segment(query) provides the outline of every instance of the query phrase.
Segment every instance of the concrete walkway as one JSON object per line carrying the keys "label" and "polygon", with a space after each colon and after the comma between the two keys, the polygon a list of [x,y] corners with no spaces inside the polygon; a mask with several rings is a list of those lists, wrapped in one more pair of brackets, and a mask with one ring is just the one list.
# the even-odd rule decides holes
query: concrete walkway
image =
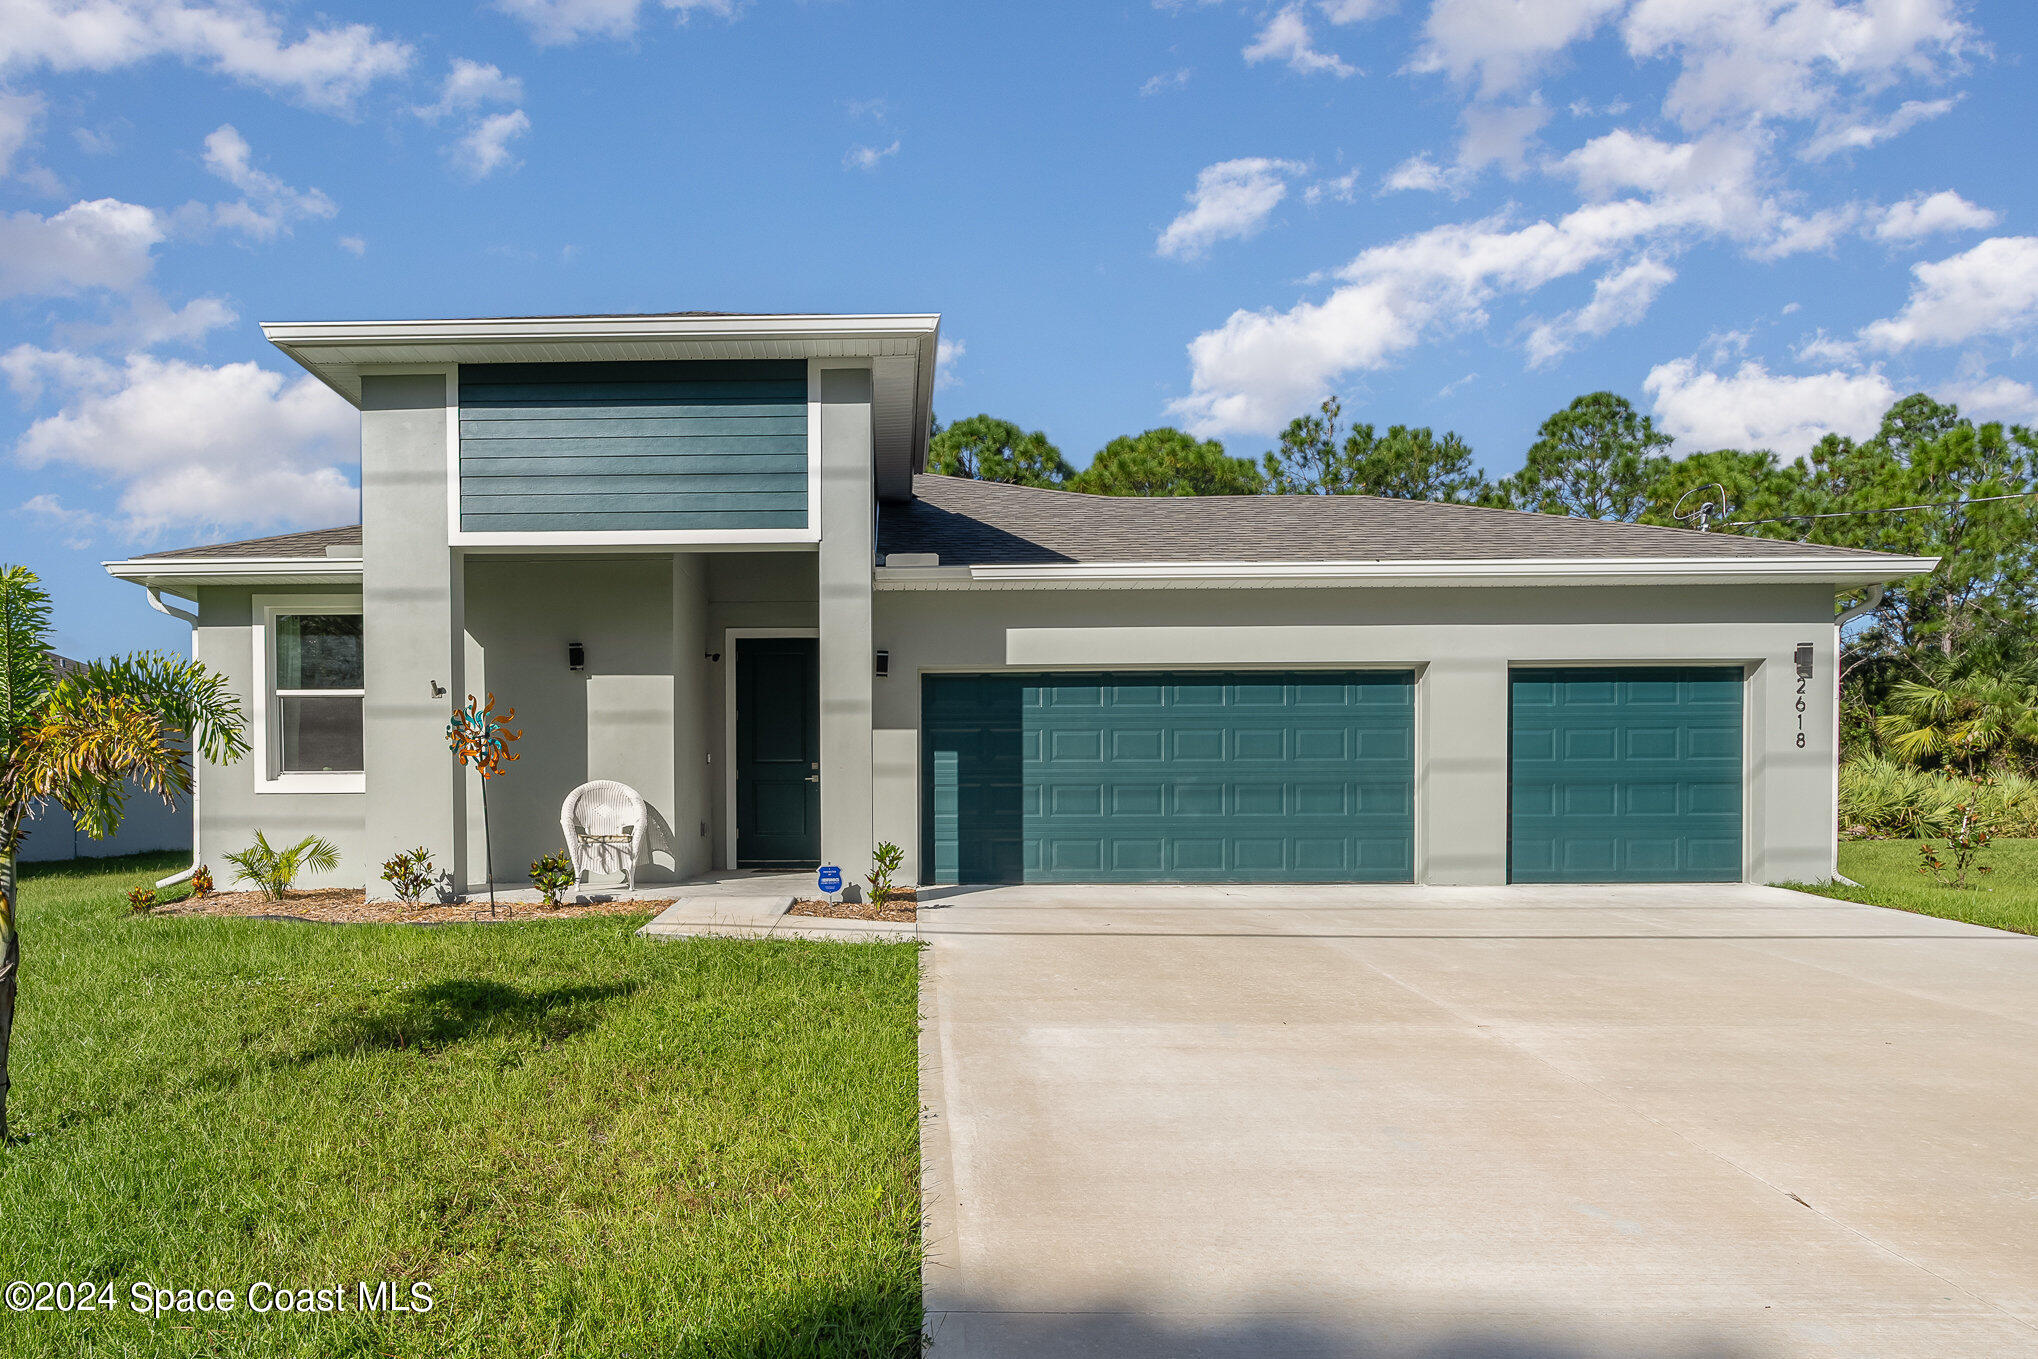
{"label": "concrete walkway", "polygon": [[936,1356],[1392,1356],[1396,1359],[2038,1356],[2038,940],[1763,888],[1004,889],[925,895],[924,1078],[929,1324]]}

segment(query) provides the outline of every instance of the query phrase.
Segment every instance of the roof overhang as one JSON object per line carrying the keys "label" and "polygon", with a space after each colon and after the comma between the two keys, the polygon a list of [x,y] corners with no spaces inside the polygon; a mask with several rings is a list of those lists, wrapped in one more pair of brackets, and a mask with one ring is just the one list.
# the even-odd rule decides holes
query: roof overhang
{"label": "roof overhang", "polygon": [[358,556],[349,558],[331,557],[303,558],[144,558],[104,562],[103,566],[110,576],[156,590],[181,593],[198,586],[239,585],[359,585],[362,578],[362,560]]}
{"label": "roof overhang", "polygon": [[325,384],[359,407],[362,375],[467,363],[751,359],[872,359],[878,493],[888,500],[911,499],[911,475],[924,469],[939,337],[939,314],[823,315],[635,315],[438,320],[265,323],[264,336]]}
{"label": "roof overhang", "polygon": [[1101,563],[940,567],[879,567],[874,575],[879,590],[1038,589],[1152,589],[1567,586],[1767,584],[1822,584],[1842,588],[1887,582],[1933,571],[1939,558],[1886,556],[1858,561],[1815,557],[1749,559],[1691,558],[1559,559],[1318,562]]}

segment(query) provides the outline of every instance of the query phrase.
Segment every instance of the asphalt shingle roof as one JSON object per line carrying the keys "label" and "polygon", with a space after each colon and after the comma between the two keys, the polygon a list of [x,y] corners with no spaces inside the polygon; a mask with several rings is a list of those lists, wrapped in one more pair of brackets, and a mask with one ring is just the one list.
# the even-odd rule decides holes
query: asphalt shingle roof
{"label": "asphalt shingle roof", "polygon": [[1112,563],[1400,561],[1620,558],[1773,558],[1876,559],[1884,554],[1747,536],[1366,496],[1106,497],[932,475],[914,477],[914,502],[882,505],[878,541],[881,554],[937,553],[941,565]]}
{"label": "asphalt shingle roof", "polygon": [[137,559],[185,558],[316,558],[326,556],[328,546],[359,546],[362,540],[361,526],[357,524],[223,543],[202,545],[140,555]]}

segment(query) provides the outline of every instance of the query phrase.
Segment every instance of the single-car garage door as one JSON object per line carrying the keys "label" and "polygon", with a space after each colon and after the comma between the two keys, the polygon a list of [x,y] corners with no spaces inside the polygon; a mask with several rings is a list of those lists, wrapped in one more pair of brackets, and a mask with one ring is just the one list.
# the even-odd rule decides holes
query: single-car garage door
{"label": "single-car garage door", "polygon": [[1510,875],[1517,882],[1739,881],[1742,876],[1742,672],[1737,668],[1614,668],[1515,669],[1511,674]]}
{"label": "single-car garage door", "polygon": [[1408,881],[1413,869],[1413,675],[1407,672],[1125,672],[929,676],[923,680],[923,879],[930,882]]}

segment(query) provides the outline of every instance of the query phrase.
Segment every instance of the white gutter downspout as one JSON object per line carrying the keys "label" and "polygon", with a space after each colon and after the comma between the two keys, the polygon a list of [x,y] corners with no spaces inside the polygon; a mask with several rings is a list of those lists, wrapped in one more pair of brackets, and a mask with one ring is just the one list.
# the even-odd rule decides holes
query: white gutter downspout
{"label": "white gutter downspout", "polygon": [[[1839,794],[1840,735],[1842,688],[1842,665],[1844,641],[1844,629],[1847,624],[1876,610],[1884,600],[1886,586],[1878,583],[1868,585],[1863,601],[1841,612],[1835,619],[1835,681],[1833,729],[1833,806],[1837,817]],[[1856,886],[1853,880],[1845,878],[1837,872],[1837,825],[1835,831],[1835,856],[1832,872],[1833,880]]]}
{"label": "white gutter downspout", "polygon": [[[199,848],[200,844],[199,785],[194,771],[191,805],[191,814],[193,846],[191,867],[155,883],[156,888],[166,888],[188,881],[202,861]],[[196,627],[199,615],[166,603],[155,586],[147,586],[145,591],[149,604],[157,611]]]}

